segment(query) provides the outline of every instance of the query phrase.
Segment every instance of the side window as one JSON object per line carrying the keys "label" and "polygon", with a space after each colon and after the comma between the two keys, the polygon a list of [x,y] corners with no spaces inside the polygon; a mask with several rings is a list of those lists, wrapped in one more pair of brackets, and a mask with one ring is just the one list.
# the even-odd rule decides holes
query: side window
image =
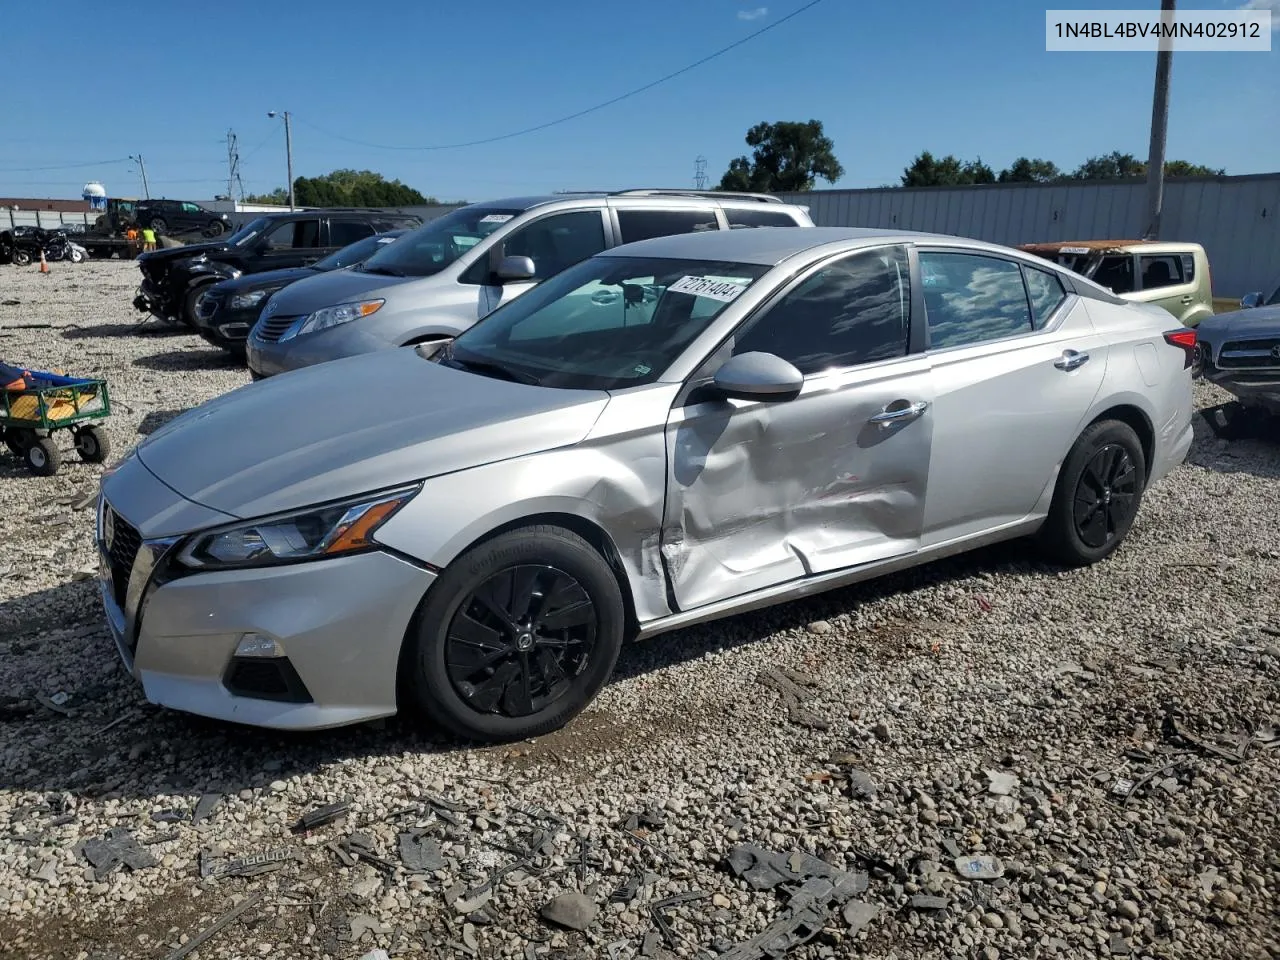
{"label": "side window", "polygon": [[621,209],[617,211],[622,244],[658,237],[719,229],[714,211],[710,208],[692,210],[658,209]]}
{"label": "side window", "polygon": [[794,227],[798,225],[795,219],[787,213],[774,210],[762,209],[739,209],[724,207],[723,209],[731,228],[762,227],[778,226],[783,227]]}
{"label": "side window", "polygon": [[350,220],[330,220],[330,246],[343,247],[372,235],[375,231],[371,225],[365,222]]}
{"label": "side window", "polygon": [[534,261],[538,281],[545,279],[605,249],[605,238],[602,214],[598,209],[553,215],[537,220],[518,230],[505,240],[504,249],[505,256],[528,256]]}
{"label": "side window", "polygon": [[1066,294],[1059,279],[1052,273],[1024,265],[1023,269],[1028,293],[1033,312],[1033,325],[1035,329],[1042,329],[1051,315],[1066,298]]}
{"label": "side window", "polygon": [[976,254],[921,252],[919,259],[929,336],[929,347],[935,349],[980,343],[1030,331],[1032,327],[1031,314],[1018,263]]}
{"label": "side window", "polygon": [[319,247],[319,220],[307,220],[291,221],[279,225],[268,235],[266,243],[269,249],[278,250]]}
{"label": "side window", "polygon": [[1135,290],[1135,283],[1132,256],[1122,254],[1103,257],[1097,269],[1090,279],[1117,294],[1130,293]]}
{"label": "side window", "polygon": [[734,354],[758,351],[773,353],[792,363],[805,375],[835,368],[905,356],[908,348],[910,289],[908,262],[904,247],[894,247],[876,251],[860,252],[831,263],[803,281],[735,338]]}
{"label": "side window", "polygon": [[1191,282],[1195,280],[1195,258],[1193,254],[1183,254],[1180,258],[1185,282]]}
{"label": "side window", "polygon": [[183,202],[181,205],[182,212],[190,214],[197,214],[201,212],[201,208],[196,204],[187,202]]}
{"label": "side window", "polygon": [[1181,257],[1170,255],[1149,255],[1139,257],[1144,290],[1178,285],[1184,283]]}

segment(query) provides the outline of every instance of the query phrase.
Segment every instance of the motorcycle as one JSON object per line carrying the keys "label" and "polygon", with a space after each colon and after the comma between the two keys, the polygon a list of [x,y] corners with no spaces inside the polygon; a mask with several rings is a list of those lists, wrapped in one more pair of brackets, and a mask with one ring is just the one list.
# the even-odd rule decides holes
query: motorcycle
{"label": "motorcycle", "polygon": [[18,266],[26,266],[39,259],[43,252],[45,262],[72,259],[72,245],[63,230],[47,230],[38,227],[20,226],[0,233],[0,262],[8,261]]}

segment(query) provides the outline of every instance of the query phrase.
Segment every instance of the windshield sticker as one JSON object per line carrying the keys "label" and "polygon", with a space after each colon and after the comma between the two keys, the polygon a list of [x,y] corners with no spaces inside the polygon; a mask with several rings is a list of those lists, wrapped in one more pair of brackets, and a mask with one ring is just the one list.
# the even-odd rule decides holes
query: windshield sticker
{"label": "windshield sticker", "polygon": [[1071,247],[1065,246],[1059,248],[1059,253],[1066,254],[1087,254],[1090,252],[1089,248],[1083,247]]}
{"label": "windshield sticker", "polygon": [[387,238],[381,238],[376,241],[379,245],[392,243],[397,238],[391,237]]}
{"label": "windshield sticker", "polygon": [[732,281],[706,277],[684,276],[667,288],[669,293],[683,293],[712,299],[723,302],[731,302],[745,291],[747,285]]}
{"label": "windshield sticker", "polygon": [[488,223],[504,223],[512,219],[513,215],[503,214],[491,214],[485,216],[480,219],[479,223],[483,224]]}

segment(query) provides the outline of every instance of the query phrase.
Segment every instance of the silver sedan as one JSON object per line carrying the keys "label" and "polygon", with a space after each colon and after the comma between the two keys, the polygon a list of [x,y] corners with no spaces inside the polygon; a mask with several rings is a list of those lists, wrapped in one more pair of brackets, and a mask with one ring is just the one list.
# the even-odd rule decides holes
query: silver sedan
{"label": "silver sedan", "polygon": [[434,353],[409,347],[330,362],[249,385],[188,412],[148,437],[105,478],[98,513],[103,599],[122,657],[150,701],[183,711],[273,728],[323,728],[414,710],[461,736],[482,740],[525,738],[558,728],[579,712],[608,681],[623,642],[813,593],[1001,540],[1023,537],[1056,561],[1077,566],[1106,559],[1127,535],[1145,491],[1185,457],[1192,437],[1191,367],[1197,338],[1158,308],[1128,303],[1081,277],[1010,249],[952,237],[874,230],[769,228],[665,237],[612,249],[545,281]]}

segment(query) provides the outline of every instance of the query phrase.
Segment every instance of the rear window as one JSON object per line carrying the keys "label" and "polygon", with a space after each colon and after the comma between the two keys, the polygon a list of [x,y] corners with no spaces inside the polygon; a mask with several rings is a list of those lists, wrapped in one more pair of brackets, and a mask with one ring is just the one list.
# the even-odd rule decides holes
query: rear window
{"label": "rear window", "polygon": [[793,216],[783,211],[764,209],[737,209],[727,207],[723,208],[731,229],[780,226],[785,227],[795,227],[799,225]]}
{"label": "rear window", "polygon": [[640,210],[622,209],[617,212],[621,236],[621,240],[624,244],[657,237],[720,229],[714,211],[710,209],[678,210],[666,209]]}

